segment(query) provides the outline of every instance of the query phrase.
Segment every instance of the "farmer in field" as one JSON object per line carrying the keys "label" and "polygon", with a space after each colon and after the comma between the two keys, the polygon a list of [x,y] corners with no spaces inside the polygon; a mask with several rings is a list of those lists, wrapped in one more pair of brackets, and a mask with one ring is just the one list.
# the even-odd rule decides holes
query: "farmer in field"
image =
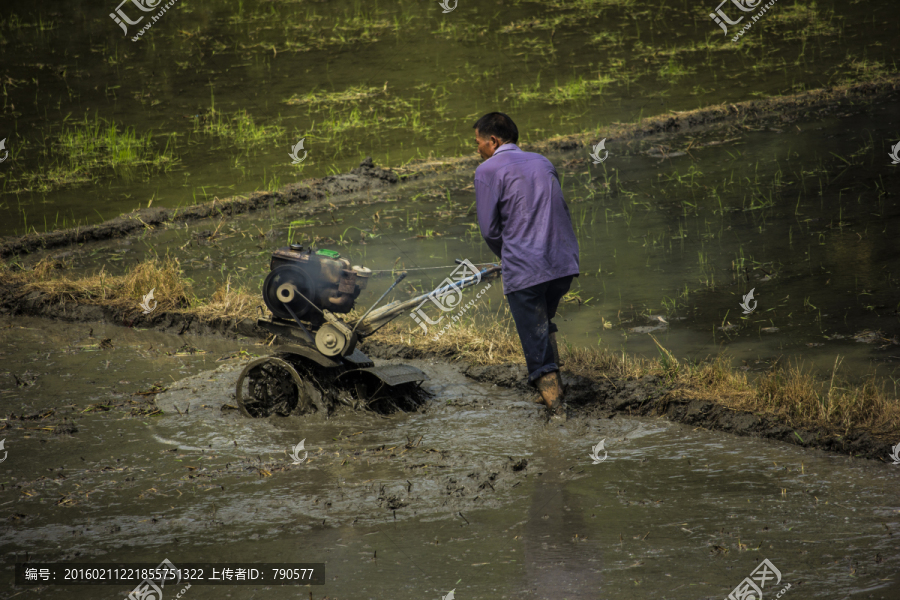
{"label": "farmer in field", "polygon": [[502,113],[494,112],[483,116],[474,125],[478,152],[485,161],[476,169],[475,180],[477,215],[481,232],[488,246],[502,261],[503,286],[524,352],[530,383],[536,386],[551,416],[564,418],[563,391],[559,370],[560,364],[556,340],[557,326],[552,323],[560,301],[570,288],[573,277],[579,275],[579,248],[555,167],[543,155],[522,151],[517,147],[518,129],[510,117]]}

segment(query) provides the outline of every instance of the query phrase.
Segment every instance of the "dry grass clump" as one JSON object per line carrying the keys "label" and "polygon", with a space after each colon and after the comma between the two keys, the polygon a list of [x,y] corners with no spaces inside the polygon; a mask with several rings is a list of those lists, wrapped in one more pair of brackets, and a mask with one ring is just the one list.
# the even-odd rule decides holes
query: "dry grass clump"
{"label": "dry grass clump", "polygon": [[652,361],[639,357],[631,356],[624,352],[615,353],[605,349],[591,347],[583,348],[573,347],[566,344],[560,344],[560,352],[565,371],[574,374],[589,377],[595,377],[599,372],[605,376],[620,379],[639,378],[658,371],[657,365]]}
{"label": "dry grass clump", "polygon": [[154,300],[162,309],[181,309],[189,306],[190,287],[176,259],[168,258],[162,259],[152,259],[138,264],[124,275],[116,276],[109,275],[103,267],[98,274],[76,278],[59,274],[60,263],[49,259],[43,259],[30,271],[14,275],[23,284],[23,292],[40,291],[50,300],[137,306],[150,291],[154,289]]}
{"label": "dry grass clump", "polygon": [[485,317],[473,319],[465,319],[456,323],[439,337],[434,334],[442,329],[445,322],[431,327],[427,335],[416,325],[410,325],[410,320],[400,317],[380,330],[372,339],[394,344],[402,343],[422,351],[433,352],[439,355],[472,362],[481,365],[494,365],[515,362],[524,363],[524,355],[510,316],[506,318],[500,315],[494,315],[499,318]]}
{"label": "dry grass clump", "polygon": [[120,297],[124,300],[142,299],[151,289],[155,289],[154,294],[161,308],[168,309],[186,308],[190,306],[189,295],[192,295],[190,285],[186,280],[177,259],[167,257],[161,260],[155,259],[140,263],[133,269],[123,276],[122,286],[119,291]]}
{"label": "dry grass clump", "polygon": [[32,271],[32,277],[38,281],[47,281],[53,278],[56,274],[58,270],[64,266],[61,262],[54,259],[47,258],[43,258],[35,265]]}
{"label": "dry grass clump", "polygon": [[818,382],[813,374],[796,361],[783,368],[776,366],[755,382],[756,395],[750,407],[755,410],[775,413],[785,417],[790,424],[811,423],[826,425],[845,433],[854,428],[863,428],[875,432],[900,431],[900,405],[895,394],[886,391],[885,382],[879,383],[873,373],[860,384],[851,384],[843,377],[836,377],[841,359],[837,359],[829,382]]}
{"label": "dry grass clump", "polygon": [[206,320],[219,319],[232,319],[236,320],[253,319],[257,316],[257,307],[263,304],[260,293],[252,293],[245,288],[232,288],[230,280],[223,285],[220,285],[208,300],[196,302],[193,311],[199,317]]}
{"label": "dry grass clump", "polygon": [[800,422],[812,419],[821,420],[824,414],[819,410],[820,406],[818,390],[819,386],[813,378],[803,371],[799,364],[791,364],[786,370],[776,365],[755,381],[755,388],[756,394],[750,404],[752,408],[777,413],[786,418],[791,422]]}
{"label": "dry grass clump", "polygon": [[723,353],[709,361],[688,365],[682,377],[694,385],[706,390],[723,393],[748,392],[751,388],[744,373],[734,370],[731,363],[731,359],[728,355]]}
{"label": "dry grass clump", "polygon": [[21,285],[24,292],[40,291],[50,301],[67,301],[94,304],[136,307],[152,289],[155,297],[149,303],[157,302],[157,308],[165,310],[179,310],[197,315],[200,319],[247,318],[256,318],[257,306],[262,304],[259,293],[231,286],[230,280],[217,288],[210,298],[203,299],[196,296],[177,259],[168,257],[161,259],[151,259],[136,265],[123,275],[111,276],[102,267],[99,274],[73,278],[62,273],[63,264],[53,259],[43,259],[30,270],[14,272],[4,263],[2,272]]}
{"label": "dry grass clump", "polygon": [[895,394],[889,393],[873,374],[860,384],[852,384],[837,376],[840,359],[836,361],[830,381],[820,382],[812,371],[795,362],[783,367],[777,364],[750,383],[746,375],[734,369],[727,355],[722,354],[707,362],[696,364],[678,361],[671,353],[660,346],[661,358],[657,361],[658,371],[682,397],[712,401],[734,409],[776,416],[792,427],[820,427],[845,435],[858,427],[875,433],[900,432],[900,405]]}

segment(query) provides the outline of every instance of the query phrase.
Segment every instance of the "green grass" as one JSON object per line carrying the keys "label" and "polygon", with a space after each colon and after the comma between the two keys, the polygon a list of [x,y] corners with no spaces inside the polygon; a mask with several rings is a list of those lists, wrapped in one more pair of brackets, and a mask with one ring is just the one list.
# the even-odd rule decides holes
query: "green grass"
{"label": "green grass", "polygon": [[604,31],[593,35],[589,40],[589,43],[601,46],[621,46],[624,41],[624,35],[619,31]]}
{"label": "green grass", "polygon": [[777,10],[773,6],[762,18],[770,18],[774,22],[786,26],[802,26],[802,28],[792,30],[793,36],[785,39],[793,39],[797,34],[830,35],[836,34],[838,30],[831,24],[835,17],[832,10],[820,10],[816,2],[801,2],[796,2],[792,5],[779,6]]}
{"label": "green grass", "polygon": [[345,90],[338,92],[328,92],[313,90],[302,96],[295,94],[283,102],[290,105],[335,106],[348,102],[357,102],[361,100],[368,99],[387,92],[387,83],[381,88],[362,85],[349,87]]}
{"label": "green grass", "polygon": [[208,135],[222,138],[242,148],[251,145],[256,145],[276,140],[284,136],[286,130],[279,125],[259,125],[247,111],[242,109],[232,113],[225,113],[212,108],[206,115],[194,117],[195,130]]}
{"label": "green grass", "polygon": [[659,69],[658,74],[660,78],[673,82],[684,76],[691,74],[696,70],[685,66],[681,63],[675,60],[674,56],[670,57],[669,61]]}
{"label": "green grass", "polygon": [[20,31],[28,29],[32,29],[43,32],[53,30],[58,28],[58,22],[48,18],[45,20],[43,16],[38,15],[35,21],[26,21],[14,13],[5,19],[0,17],[0,30],[16,31]]}
{"label": "green grass", "polygon": [[25,172],[16,179],[10,178],[10,188],[5,187],[4,192],[27,191],[48,192],[65,186],[95,181],[102,178],[122,176],[126,171],[141,167],[151,169],[166,169],[180,161],[173,153],[174,134],[166,136],[164,148],[160,149],[151,132],[139,133],[132,127],[121,128],[113,122],[95,115],[92,121],[86,115],[84,120],[66,125],[58,134],[44,138],[45,147],[39,153],[44,159],[37,169]]}
{"label": "green grass", "polygon": [[523,19],[516,21],[510,23],[500,29],[500,33],[507,34],[525,31],[546,30],[553,30],[565,24],[571,26],[577,24],[579,15],[568,14],[566,15],[557,15],[552,17],[529,19]]}
{"label": "green grass", "polygon": [[559,9],[572,10],[591,10],[596,11],[607,7],[630,8],[634,6],[637,0],[550,0],[547,2],[541,2],[542,6]]}
{"label": "green grass", "polygon": [[594,79],[586,79],[581,76],[550,88],[542,90],[539,80],[531,86],[511,87],[507,96],[524,102],[539,101],[550,104],[561,104],[567,102],[586,99],[603,93],[604,88],[616,80],[607,75],[600,74]]}
{"label": "green grass", "polygon": [[121,131],[115,124],[95,116],[94,121],[89,121],[86,116],[83,122],[67,128],[59,135],[57,142],[58,151],[65,155],[72,163],[79,167],[85,167],[98,164],[113,167],[127,167],[150,162],[158,162],[164,159],[159,155],[154,156],[152,152],[152,142],[150,132],[139,136],[133,128],[128,127]]}
{"label": "green grass", "polygon": [[485,26],[478,28],[474,27],[469,21],[461,21],[444,18],[439,20],[438,29],[431,31],[431,33],[444,39],[449,41],[462,42],[475,42],[481,37],[487,35],[490,30]]}

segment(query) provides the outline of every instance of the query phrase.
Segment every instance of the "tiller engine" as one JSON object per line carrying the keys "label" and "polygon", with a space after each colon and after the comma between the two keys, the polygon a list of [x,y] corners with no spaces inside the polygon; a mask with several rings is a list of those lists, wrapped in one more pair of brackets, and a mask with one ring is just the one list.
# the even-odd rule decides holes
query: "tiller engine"
{"label": "tiller engine", "polygon": [[372,270],[357,266],[351,267],[349,261],[333,250],[305,248],[297,243],[274,251],[270,265],[270,272],[263,282],[262,296],[272,315],[258,319],[257,324],[278,337],[278,353],[249,362],[238,378],[235,395],[238,407],[246,417],[262,417],[319,411],[325,414],[339,403],[356,409],[373,407],[384,411],[417,408],[423,396],[418,386],[428,377],[420,369],[407,365],[376,365],[356,347],[358,340],[371,335],[408,309],[419,305],[429,297],[444,297],[450,292],[455,293],[497,274],[500,266],[494,265],[423,295],[404,301],[395,301],[380,308],[374,309],[407,274],[403,272],[373,306],[356,321],[345,321],[337,316],[349,313],[361,292],[366,289]]}

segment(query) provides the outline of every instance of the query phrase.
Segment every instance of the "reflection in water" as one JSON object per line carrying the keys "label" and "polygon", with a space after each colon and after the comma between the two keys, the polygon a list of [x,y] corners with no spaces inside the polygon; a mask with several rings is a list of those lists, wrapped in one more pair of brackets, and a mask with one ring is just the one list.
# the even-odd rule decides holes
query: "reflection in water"
{"label": "reflection in water", "polygon": [[591,555],[575,538],[576,533],[583,536],[586,529],[579,500],[566,488],[571,482],[560,479],[560,471],[567,467],[556,449],[549,454],[547,469],[535,483],[523,536],[524,550],[524,576],[527,586],[522,598],[566,600],[596,599],[601,588],[602,577],[600,557]]}

